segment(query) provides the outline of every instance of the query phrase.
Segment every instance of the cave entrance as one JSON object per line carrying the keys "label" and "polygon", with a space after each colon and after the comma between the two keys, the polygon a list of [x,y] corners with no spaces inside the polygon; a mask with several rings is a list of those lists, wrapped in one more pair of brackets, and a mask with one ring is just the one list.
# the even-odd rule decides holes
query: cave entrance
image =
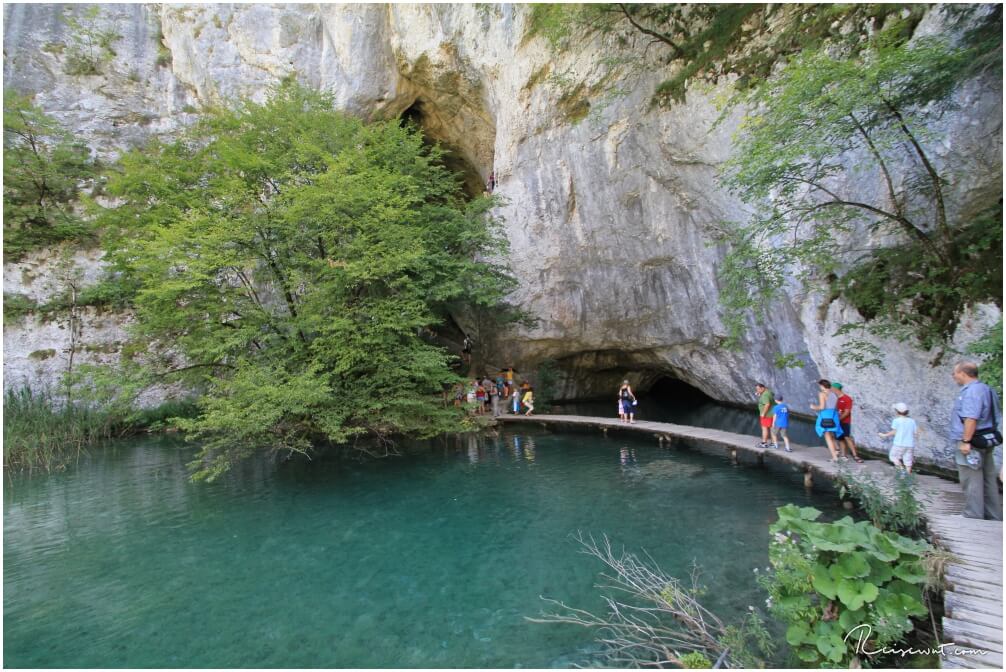
{"label": "cave entrance", "polygon": [[460,178],[463,191],[468,200],[481,196],[485,190],[485,180],[477,168],[465,155],[461,148],[446,132],[447,126],[433,107],[421,98],[417,98],[400,116],[400,122],[403,127],[410,126],[422,131],[424,143],[430,146],[439,144],[444,153],[442,161],[445,167]]}
{"label": "cave entrance", "polygon": [[717,403],[715,400],[699,389],[679,379],[665,376],[655,381],[647,392],[649,396],[659,400],[662,405],[680,405],[690,407],[698,405]]}

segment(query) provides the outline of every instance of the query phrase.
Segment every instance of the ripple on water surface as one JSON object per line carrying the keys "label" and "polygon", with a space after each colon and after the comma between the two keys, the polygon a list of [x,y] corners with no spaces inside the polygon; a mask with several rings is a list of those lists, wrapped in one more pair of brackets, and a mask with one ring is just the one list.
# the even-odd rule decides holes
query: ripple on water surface
{"label": "ripple on water surface", "polygon": [[99,452],[68,473],[14,480],[4,494],[4,661],[10,667],[568,667],[594,648],[588,631],[572,626],[528,623],[524,618],[548,610],[539,595],[593,610],[602,608],[595,588],[601,564],[579,552],[570,536],[578,531],[610,537],[617,548],[648,551],[669,574],[686,577],[695,561],[702,567],[708,605],[729,621],[765,598],[753,582],[753,568],[767,565],[768,528],[777,507],[789,502],[834,510],[830,503],[812,498],[787,473],[732,465],[696,452],[663,450],[647,441],[606,439],[587,435],[506,433],[496,440],[453,437],[422,446],[403,458],[367,462],[332,458],[273,467],[265,460],[249,464],[216,484],[193,485],[185,476],[190,450],[164,440],[124,442]]}

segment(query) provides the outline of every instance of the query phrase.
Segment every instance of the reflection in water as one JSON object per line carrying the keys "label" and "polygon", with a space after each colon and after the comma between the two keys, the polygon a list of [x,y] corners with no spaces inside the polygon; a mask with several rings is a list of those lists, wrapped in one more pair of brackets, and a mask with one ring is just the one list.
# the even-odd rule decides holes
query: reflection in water
{"label": "reflection in water", "polygon": [[473,434],[468,434],[468,445],[467,450],[469,461],[472,463],[478,463],[480,459],[480,449],[477,437]]}
{"label": "reflection in water", "polygon": [[620,460],[622,465],[633,465],[637,464],[636,452],[634,448],[622,447],[620,451]]}
{"label": "reflection in water", "polygon": [[534,462],[535,458],[535,451],[536,449],[534,439],[530,436],[528,436],[525,441],[524,446],[524,457],[526,461],[530,462]]}
{"label": "reflection in water", "polygon": [[516,460],[524,459],[528,462],[534,462],[536,455],[536,447],[533,437],[529,436],[523,436],[515,435],[512,437],[513,445],[513,454]]}

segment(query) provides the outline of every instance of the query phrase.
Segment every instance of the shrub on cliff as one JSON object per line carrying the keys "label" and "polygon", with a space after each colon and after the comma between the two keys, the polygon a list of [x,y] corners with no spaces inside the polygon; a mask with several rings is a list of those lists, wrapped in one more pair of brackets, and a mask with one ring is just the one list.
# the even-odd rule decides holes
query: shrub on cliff
{"label": "shrub on cliff", "polygon": [[422,341],[419,332],[442,321],[448,304],[493,308],[513,286],[505,268],[491,261],[506,250],[498,225],[488,214],[492,200],[464,201],[458,180],[442,165],[439,149],[426,145],[418,133],[392,122],[369,125],[333,111],[330,98],[286,81],[266,104],[245,103],[240,109],[212,112],[184,138],[172,144],[155,144],[125,156],[107,188],[122,203],[102,216],[114,267],[136,290],[135,363],[148,380],[181,381],[202,387],[201,416],[180,423],[203,448],[193,466],[197,477],[213,478],[255,452],[306,453],[318,441],[343,443],[364,435],[387,439],[396,434],[423,436],[458,428],[463,417],[441,401],[441,389],[455,381],[446,350]]}
{"label": "shrub on cliff", "polygon": [[87,147],[76,140],[51,117],[45,114],[26,97],[11,90],[4,90],[4,171],[3,175],[4,257],[6,261],[16,260],[30,250],[65,240],[78,240],[89,236],[89,228],[75,209],[82,184],[94,177],[96,170]]}

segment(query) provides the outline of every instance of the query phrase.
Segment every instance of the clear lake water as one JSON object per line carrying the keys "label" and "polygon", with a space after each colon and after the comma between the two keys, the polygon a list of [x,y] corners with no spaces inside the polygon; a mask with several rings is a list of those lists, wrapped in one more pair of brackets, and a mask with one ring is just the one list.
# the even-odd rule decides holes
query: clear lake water
{"label": "clear lake water", "polygon": [[740,619],[750,605],[763,606],[765,596],[754,581],[754,569],[767,565],[768,528],[777,507],[790,502],[820,507],[830,518],[842,515],[834,494],[805,492],[797,472],[731,464],[723,458],[691,450],[664,450],[651,440],[519,430],[494,438],[448,437],[413,446],[403,457],[363,461],[335,455],[277,464],[265,459],[253,461],[214,484],[191,484],[185,469],[193,448],[168,437],[122,440],[96,451],[66,472],[8,478],[4,488],[4,661],[6,668],[229,667],[566,667],[587,661],[595,634],[573,625],[539,624],[524,620],[550,610],[541,595],[598,611],[601,562],[579,552],[572,534],[608,535],[617,548],[648,553],[669,574],[685,578],[697,562],[708,590],[704,603],[728,622]]}

